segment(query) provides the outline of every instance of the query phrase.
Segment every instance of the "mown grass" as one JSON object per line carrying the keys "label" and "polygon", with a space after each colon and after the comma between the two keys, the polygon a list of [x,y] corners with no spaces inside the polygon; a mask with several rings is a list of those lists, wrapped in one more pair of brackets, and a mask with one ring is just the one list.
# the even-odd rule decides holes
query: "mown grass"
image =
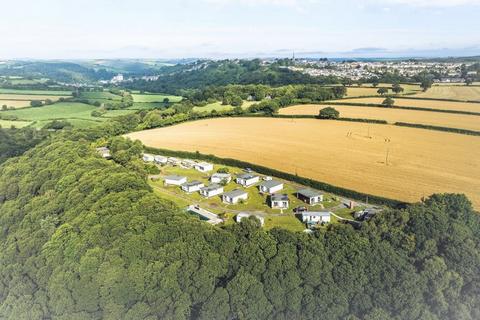
{"label": "mown grass", "polygon": [[16,128],[22,128],[27,126],[31,124],[33,122],[27,121],[16,121],[4,120],[0,119],[0,127],[3,128],[11,128],[12,126]]}
{"label": "mown grass", "polygon": [[12,89],[0,88],[0,94],[15,94],[36,95],[53,95],[64,96],[68,96],[72,95],[72,91],[60,90],[28,90]]}
{"label": "mown grass", "polygon": [[174,103],[182,101],[182,97],[178,96],[159,94],[132,94],[135,103],[136,102],[144,103],[147,102],[163,102],[165,98],[169,98],[169,102]]}

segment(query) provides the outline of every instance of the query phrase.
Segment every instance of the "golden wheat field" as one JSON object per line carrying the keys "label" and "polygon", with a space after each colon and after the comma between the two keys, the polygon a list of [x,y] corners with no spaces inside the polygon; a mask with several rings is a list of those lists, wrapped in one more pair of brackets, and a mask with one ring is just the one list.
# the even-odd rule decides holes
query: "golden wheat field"
{"label": "golden wheat field", "polygon": [[30,101],[28,100],[0,100],[0,107],[4,105],[7,105],[7,107],[21,108],[30,106]]}
{"label": "golden wheat field", "polygon": [[[372,96],[379,95],[377,92],[380,87],[386,87],[391,88],[393,86],[390,84],[380,84],[376,89],[370,85],[366,84],[365,86],[359,87],[351,86],[353,87],[347,87],[347,97],[355,97]],[[401,94],[411,93],[416,92],[420,92],[421,90],[419,86],[414,84],[402,84],[401,87],[405,90]],[[390,94],[394,94],[393,93],[390,88],[389,92]]]}
{"label": "golden wheat field", "polygon": [[[424,111],[393,109],[378,107],[368,107],[343,105],[334,105],[333,107],[340,112],[340,117],[355,118],[385,120],[390,123],[401,122],[447,127],[467,129],[469,130],[480,131],[480,116]],[[279,113],[283,115],[318,115],[320,109],[327,107],[323,105],[298,105],[280,109]]]}
{"label": "golden wheat field", "polygon": [[454,86],[438,85],[434,85],[429,89],[425,92],[422,92],[415,95],[415,97],[431,98],[438,99],[451,99],[467,101],[476,101],[480,102],[480,86]]}
{"label": "golden wheat field", "polygon": [[[405,99],[393,97],[395,106],[402,106],[424,108],[435,109],[448,110],[463,111],[476,112],[480,113],[480,103],[457,102],[449,101],[433,100],[411,99]],[[381,97],[375,98],[374,96],[369,98],[343,99],[331,101],[340,103],[345,102],[359,104],[381,104],[385,98]]]}
{"label": "golden wheat field", "polygon": [[132,133],[127,136],[133,139],[138,139],[148,146],[177,150],[194,151],[242,160],[326,182],[330,184],[368,193],[406,201],[417,201],[422,197],[437,192],[455,192],[467,194],[474,203],[480,209],[480,137],[471,136],[419,129],[381,125],[308,119],[242,118],[219,118],[185,123],[175,126]]}

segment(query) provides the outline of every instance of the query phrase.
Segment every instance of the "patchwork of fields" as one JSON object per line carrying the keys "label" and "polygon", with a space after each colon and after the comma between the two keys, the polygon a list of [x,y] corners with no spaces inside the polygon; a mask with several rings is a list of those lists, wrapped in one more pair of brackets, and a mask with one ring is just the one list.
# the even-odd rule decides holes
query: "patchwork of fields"
{"label": "patchwork of fields", "polygon": [[[445,127],[458,128],[477,131],[480,131],[480,116],[459,114],[455,114],[415,110],[406,110],[377,107],[368,107],[344,105],[334,105],[333,107],[340,112],[340,117],[370,119],[381,120],[385,120],[390,123],[403,122],[428,125]],[[279,113],[283,115],[319,115],[319,110],[327,106],[321,105],[298,105],[281,109]]]}
{"label": "patchwork of fields", "polygon": [[480,141],[479,137],[410,128],[336,121],[321,121],[313,119],[237,118],[222,118],[191,122],[169,127],[133,133],[126,135],[133,139],[138,139],[148,146],[177,150],[194,151],[247,161],[354,190],[406,201],[417,201],[422,197],[437,192],[454,192],[467,194],[474,203],[476,207],[480,208],[480,168],[478,161],[480,154]]}

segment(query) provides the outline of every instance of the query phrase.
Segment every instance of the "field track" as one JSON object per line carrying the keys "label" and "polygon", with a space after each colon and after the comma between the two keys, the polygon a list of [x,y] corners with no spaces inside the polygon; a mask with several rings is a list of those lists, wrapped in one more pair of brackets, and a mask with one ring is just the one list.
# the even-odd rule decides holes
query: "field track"
{"label": "field track", "polygon": [[334,185],[367,193],[405,201],[416,201],[435,192],[445,192],[466,193],[473,202],[476,208],[480,208],[480,138],[476,137],[419,129],[381,125],[334,121],[324,121],[309,119],[238,118],[222,118],[190,122],[171,127],[155,129],[127,134],[131,139],[138,139],[148,146],[176,150],[193,151],[246,161],[321,181]]}

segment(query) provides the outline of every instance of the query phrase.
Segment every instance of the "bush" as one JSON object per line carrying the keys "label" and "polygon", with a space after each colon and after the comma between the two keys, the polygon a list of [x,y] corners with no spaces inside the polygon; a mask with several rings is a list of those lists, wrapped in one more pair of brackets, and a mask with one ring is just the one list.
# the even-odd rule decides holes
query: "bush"
{"label": "bush", "polygon": [[387,97],[382,103],[382,105],[389,107],[393,106],[395,102],[391,97]]}
{"label": "bush", "polygon": [[327,107],[322,109],[321,109],[319,113],[319,118],[322,119],[338,119],[340,115],[339,111],[331,107]]}
{"label": "bush", "polygon": [[43,102],[40,100],[32,100],[30,103],[31,106],[34,107],[39,107],[43,105]]}

